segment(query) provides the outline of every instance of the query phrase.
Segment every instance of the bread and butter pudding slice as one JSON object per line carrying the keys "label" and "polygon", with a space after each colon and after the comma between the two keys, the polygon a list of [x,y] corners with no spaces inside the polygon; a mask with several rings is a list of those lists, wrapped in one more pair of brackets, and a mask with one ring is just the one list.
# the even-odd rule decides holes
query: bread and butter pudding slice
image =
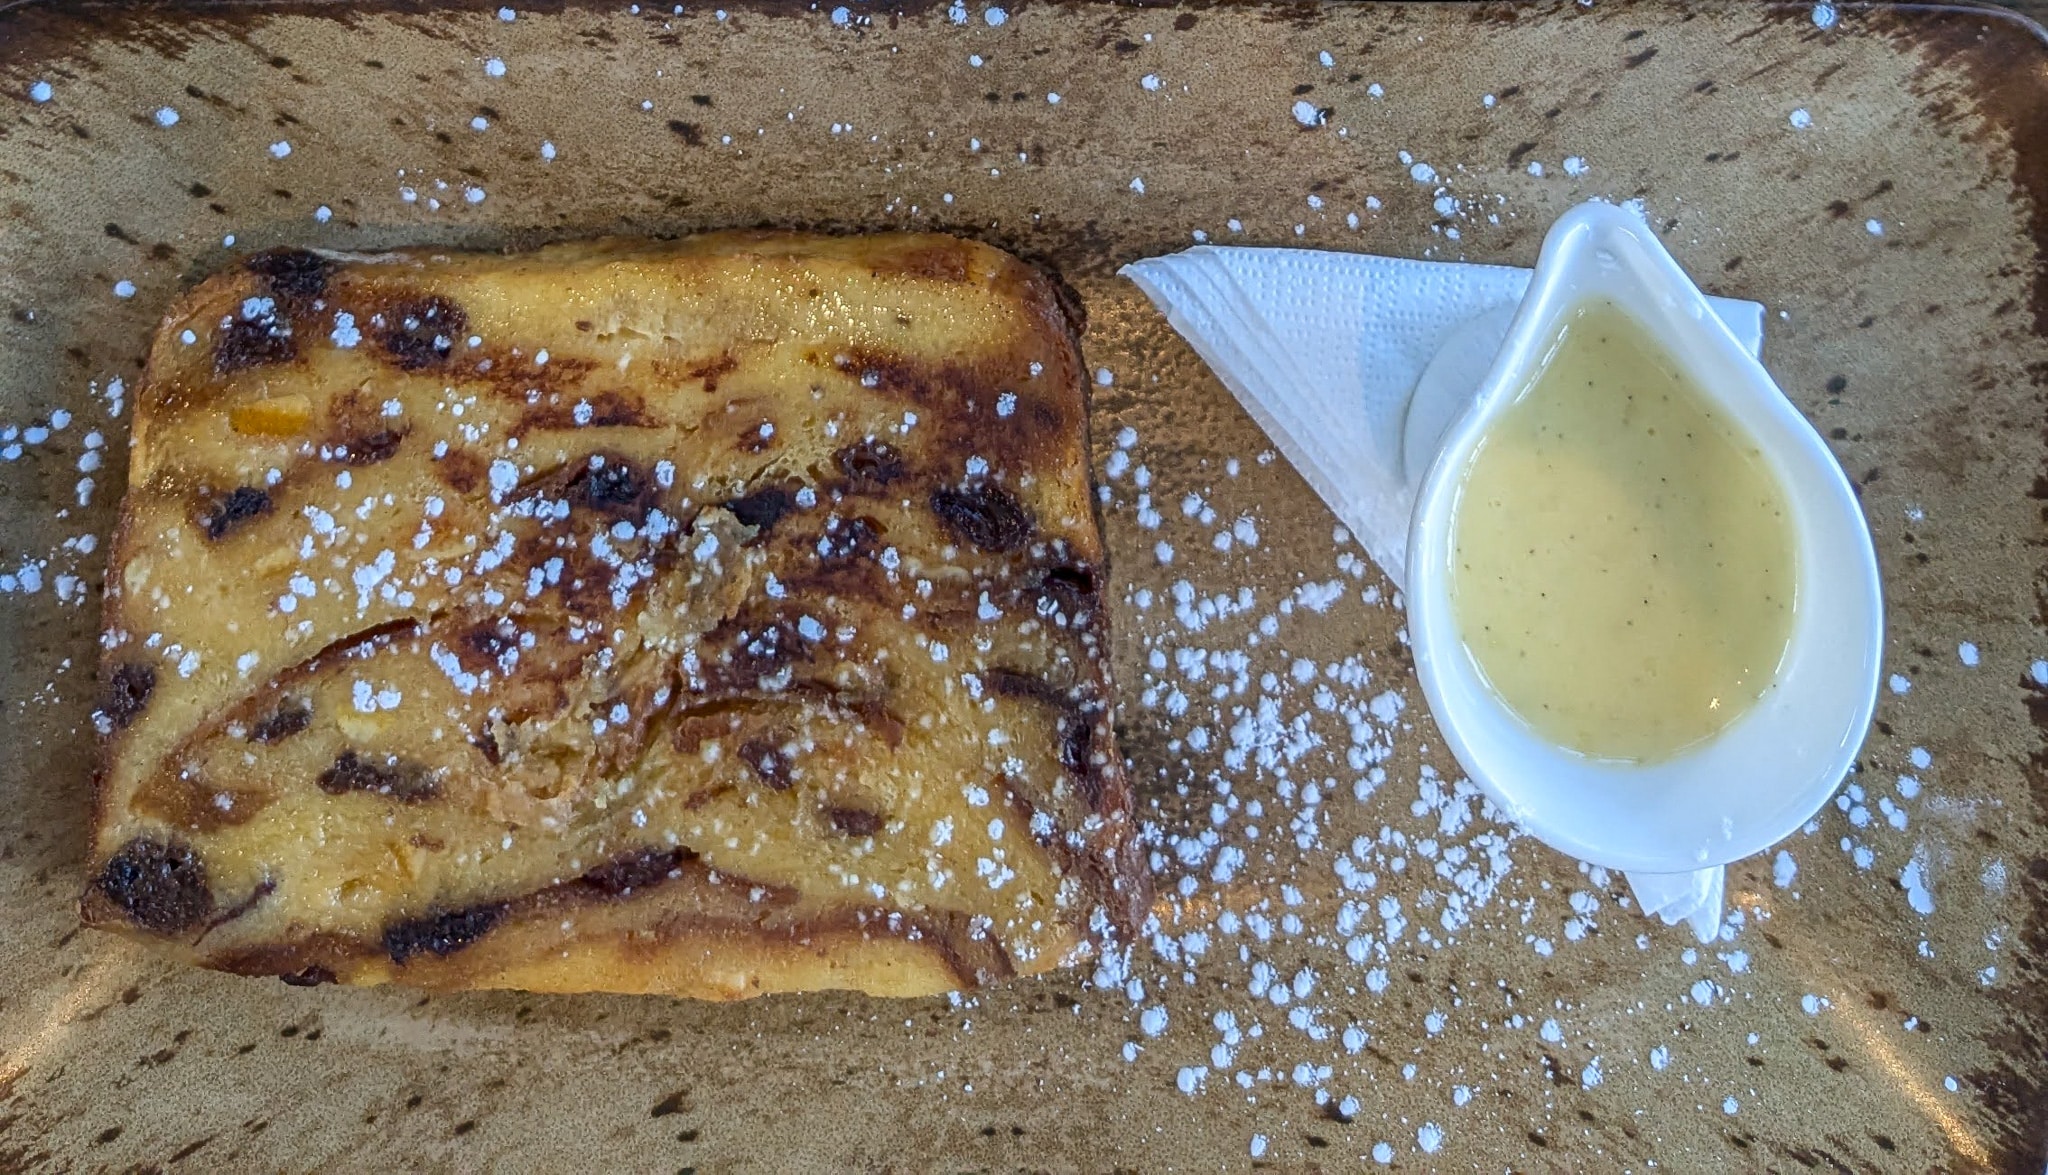
{"label": "bread and butter pudding slice", "polygon": [[1086,386],[1066,305],[1048,278],[999,250],[939,235],[830,237],[743,233],[556,246],[523,255],[267,253],[201,284],[175,307],[156,337],[137,404],[128,491],[108,573],[99,727],[104,737],[83,913],[89,924],[139,934],[202,966],[306,982],[670,993],[715,999],[834,987],[898,996],[940,992],[1061,966],[1142,917],[1148,896],[1129,789],[1112,733],[1101,541],[1088,478]]}

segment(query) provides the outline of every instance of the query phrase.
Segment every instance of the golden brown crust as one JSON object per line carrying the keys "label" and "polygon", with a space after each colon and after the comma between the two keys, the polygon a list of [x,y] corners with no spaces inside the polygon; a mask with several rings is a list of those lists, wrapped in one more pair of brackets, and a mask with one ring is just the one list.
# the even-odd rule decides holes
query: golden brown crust
{"label": "golden brown crust", "polygon": [[910,995],[1045,970],[1089,950],[1098,926],[1134,926],[1147,901],[1127,785],[1110,726],[1102,547],[1087,475],[1086,390],[1067,312],[1048,278],[993,248],[937,235],[846,238],[734,232],[661,243],[601,241],[507,257],[411,252],[364,258],[268,253],[196,287],[163,323],[138,400],[128,494],[110,563],[88,923],[146,934],[202,966],[343,982],[669,992],[718,998],[827,986]]}

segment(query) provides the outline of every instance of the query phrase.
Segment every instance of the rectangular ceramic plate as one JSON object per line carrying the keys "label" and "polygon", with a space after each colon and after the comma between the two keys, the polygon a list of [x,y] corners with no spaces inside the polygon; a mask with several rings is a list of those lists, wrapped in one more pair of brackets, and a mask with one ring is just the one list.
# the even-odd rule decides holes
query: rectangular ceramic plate
{"label": "rectangular ceramic plate", "polygon": [[[638,1169],[1215,1168],[1260,1158],[1287,1166],[1895,1170],[2041,1168],[2048,1111],[2048,639],[2043,632],[2048,66],[2038,29],[1987,11],[1593,5],[1549,8],[786,4],[683,5],[15,6],[0,17],[0,654],[11,751],[0,762],[0,1167],[543,1167],[610,1159]],[[101,558],[121,488],[127,405],[152,323],[182,284],[259,246],[477,246],[757,223],[950,229],[1057,267],[1087,303],[1096,464],[1106,488],[1122,731],[1157,842],[1161,931],[1120,973],[1023,982],[956,1003],[816,996],[717,1007],[646,999],[312,990],[176,970],[77,925]],[[1861,486],[1887,579],[1891,682],[1856,777],[1807,834],[1732,869],[1726,940],[1708,948],[1639,918],[1618,878],[1584,870],[1487,819],[1422,713],[1388,586],[1116,266],[1197,239],[1528,264],[1554,215],[1590,195],[1635,199],[1709,290],[1770,305],[1766,361]]]}

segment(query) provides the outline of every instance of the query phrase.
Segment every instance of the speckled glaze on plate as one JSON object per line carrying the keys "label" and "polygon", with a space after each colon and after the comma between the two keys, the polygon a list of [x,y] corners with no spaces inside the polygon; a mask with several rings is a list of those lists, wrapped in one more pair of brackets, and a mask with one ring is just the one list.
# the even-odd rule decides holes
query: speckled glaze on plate
{"label": "speckled glaze on plate", "polygon": [[[2048,522],[2048,344],[2048,53],[2037,29],[2002,13],[1950,9],[1011,5],[494,6],[14,6],[0,22],[0,661],[12,750],[0,765],[0,1169],[532,1168],[1213,1170],[1221,1167],[2040,1171],[2048,1148]],[[652,999],[312,990],[175,969],[77,925],[100,564],[121,486],[128,392],[155,319],[181,285],[247,251],[281,242],[347,248],[434,241],[480,246],[757,223],[951,229],[1055,265],[1085,300],[1119,649],[1120,727],[1157,845],[1160,933],[1121,968],[1014,984],[965,1001],[797,997],[718,1007]],[[1709,291],[1768,303],[1766,362],[1861,487],[1886,579],[1890,686],[1851,784],[1809,831],[1730,870],[1731,923],[1709,948],[1628,909],[1625,887],[1487,819],[1423,714],[1391,593],[1318,502],[1115,266],[1195,239],[1530,264],[1550,219],[1588,196],[1636,199]]]}

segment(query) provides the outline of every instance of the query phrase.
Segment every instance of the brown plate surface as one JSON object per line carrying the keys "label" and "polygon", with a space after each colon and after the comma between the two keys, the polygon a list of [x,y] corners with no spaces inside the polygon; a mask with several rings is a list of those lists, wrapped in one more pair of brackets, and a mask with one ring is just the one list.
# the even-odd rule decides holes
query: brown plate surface
{"label": "brown plate surface", "polygon": [[[1275,5],[691,4],[682,6],[15,6],[0,23],[0,687],[10,740],[0,791],[0,1168],[692,1167],[702,1170],[1354,1168],[2040,1170],[2048,1144],[2048,468],[2048,269],[2048,56],[2037,28],[1990,11],[1617,5],[1504,8]],[[350,248],[423,241],[482,246],[759,223],[947,228],[1057,266],[1087,302],[1097,470],[1108,488],[1124,742],[1157,838],[1161,931],[1117,974],[1022,982],[962,1002],[806,997],[713,1007],[650,999],[312,990],[177,970],[77,925],[100,564],[121,488],[127,402],[154,319],[182,284],[246,251],[281,242]],[[1801,836],[1730,871],[1736,919],[1711,947],[1639,917],[1620,879],[1584,869],[1487,818],[1423,714],[1386,584],[1116,265],[1208,238],[1528,265],[1555,214],[1589,195],[1636,199],[1710,291],[1769,304],[1767,362],[1861,486],[1887,580],[1890,682],[1852,787]]]}

